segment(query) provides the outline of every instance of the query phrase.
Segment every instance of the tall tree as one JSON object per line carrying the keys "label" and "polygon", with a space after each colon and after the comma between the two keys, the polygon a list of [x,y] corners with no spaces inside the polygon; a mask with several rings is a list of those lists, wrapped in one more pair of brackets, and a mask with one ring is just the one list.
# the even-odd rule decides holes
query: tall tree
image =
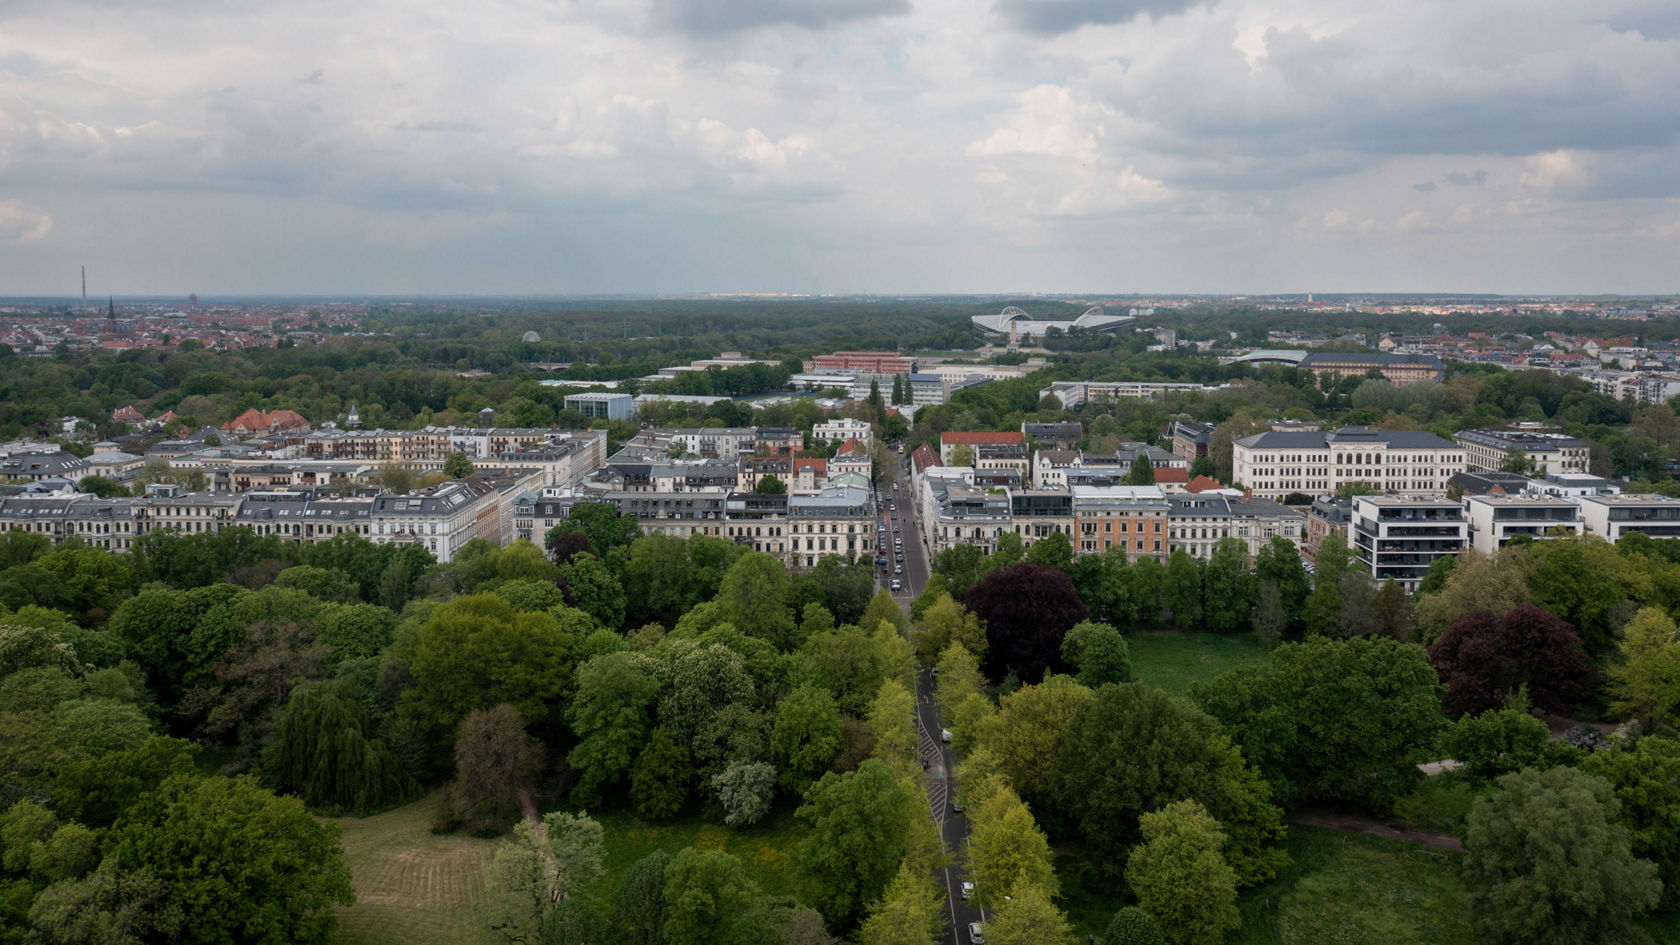
{"label": "tall tree", "polygon": [[967,594],[966,603],[985,625],[988,642],[984,666],[987,676],[999,680],[1013,672],[1023,681],[1036,682],[1047,672],[1061,669],[1060,647],[1067,630],[1090,615],[1065,572],[1046,566],[1019,564],[990,573]]}
{"label": "tall tree", "polygon": [[987,794],[969,814],[972,829],[968,841],[968,854],[972,872],[983,902],[996,908],[1019,894],[1023,886],[1034,886],[1054,894],[1057,888],[1048,840],[1024,802],[1013,790],[1003,786]]}
{"label": "tall tree", "polygon": [[769,932],[763,893],[748,876],[738,858],[721,850],[702,851],[690,847],[684,849],[666,866],[665,911],[663,926],[666,945],[758,945],[768,938]]}
{"label": "tall tree", "polygon": [[987,644],[985,632],[980,626],[978,617],[948,596],[942,596],[927,608],[911,630],[911,639],[918,659],[924,667],[934,665],[949,645],[959,643],[971,654],[984,654]]}
{"label": "tall tree", "polygon": [[352,904],[355,898],[339,846],[339,825],[311,817],[297,799],[276,797],[249,778],[177,777],[163,783],[153,794],[131,807],[104,842],[105,859],[125,875],[150,875],[165,885],[159,905],[181,923],[172,940],[190,945],[233,942],[279,945],[325,941],[337,924],[333,906]]}
{"label": "tall tree", "polygon": [[464,452],[456,451],[449,454],[445,460],[442,469],[445,477],[452,480],[465,478],[474,474],[476,468],[471,460]]}
{"label": "tall tree", "polygon": [[455,744],[455,779],[449,786],[438,815],[442,827],[463,827],[469,831],[498,833],[506,829],[520,814],[521,792],[530,790],[533,778],[541,765],[541,745],[528,736],[518,711],[505,703],[486,710],[474,710],[461,722]]}
{"label": "tall tree", "polygon": [[1590,693],[1596,672],[1572,629],[1558,617],[1529,603],[1505,613],[1477,612],[1462,614],[1429,650],[1429,657],[1447,688],[1446,709],[1455,716],[1496,707],[1525,686],[1534,705],[1548,711],[1566,715]]}
{"label": "tall tree", "polygon": [[1202,573],[1203,588],[1202,620],[1210,630],[1219,633],[1230,633],[1247,626],[1251,620],[1255,591],[1254,575],[1249,569],[1245,543],[1239,538],[1225,538],[1218,542]]}
{"label": "tall tree", "polygon": [[1174,624],[1182,628],[1198,625],[1202,622],[1202,569],[1197,560],[1181,549],[1176,549],[1169,555],[1161,592],[1162,603],[1171,613]]}
{"label": "tall tree", "polygon": [[1036,804],[1055,786],[1057,772],[1063,761],[1063,747],[1071,725],[1091,698],[1093,692],[1066,676],[1050,674],[1040,683],[1023,687],[1000,698],[998,711],[980,723],[979,742],[994,758],[998,768],[1015,790]]}
{"label": "tall tree", "polygon": [[1082,621],[1069,630],[1062,643],[1062,656],[1065,662],[1076,669],[1078,682],[1088,688],[1095,688],[1106,683],[1131,682],[1132,675],[1128,646],[1123,636],[1109,624],[1093,621]]}
{"label": "tall tree", "polygon": [[1117,911],[1111,920],[1102,939],[1103,945],[1168,945],[1165,935],[1158,922],[1148,912],[1133,906],[1128,906]]}
{"label": "tall tree", "polygon": [[759,552],[748,552],[735,562],[724,576],[720,585],[717,599],[723,610],[724,618],[746,634],[766,640],[781,649],[791,649],[798,643],[793,638],[795,623],[790,608],[788,579],[785,567],[773,556]]}
{"label": "tall tree", "polygon": [[299,795],[309,807],[328,814],[366,814],[398,804],[418,794],[418,786],[382,741],[371,737],[370,716],[343,681],[305,687],[291,693],[283,713],[274,768],[278,789]]}
{"label": "tall tree", "polygon": [[1221,854],[1225,838],[1218,822],[1195,800],[1181,800],[1139,818],[1144,842],[1130,854],[1125,875],[1142,908],[1155,918],[1170,941],[1184,945],[1219,945],[1228,933],[1241,925],[1241,917],[1235,906],[1236,876]]}
{"label": "tall tree", "polygon": [[1127,485],[1152,486],[1157,482],[1153,464],[1148,457],[1140,452],[1138,456],[1132,463],[1129,469],[1125,481]]}
{"label": "tall tree", "polygon": [[1310,588],[1299,551],[1294,542],[1282,536],[1275,536],[1254,556],[1254,573],[1257,586],[1270,582],[1277,590],[1282,612],[1293,625],[1299,622]]}
{"label": "tall tree", "polygon": [[404,695],[400,710],[407,716],[432,731],[451,729],[471,711],[506,702],[528,720],[544,719],[553,711],[571,680],[571,635],[547,613],[515,613],[508,602],[492,593],[460,597],[437,608],[417,632],[408,667],[415,683]]}
{"label": "tall tree", "polygon": [[1645,736],[1631,746],[1623,745],[1591,753],[1579,765],[1583,773],[1606,780],[1620,804],[1614,820],[1628,830],[1632,854],[1655,862],[1666,889],[1666,900],[1671,906],[1680,896],[1680,742],[1671,737]]}
{"label": "tall tree", "polygon": [[1627,923],[1656,905],[1662,888],[1653,863],[1632,856],[1628,831],[1614,823],[1620,805],[1606,782],[1565,766],[1541,772],[1529,769],[1500,778],[1498,794],[1477,798],[1468,820],[1463,867],[1476,924],[1483,940],[1495,943],[1559,942],[1559,943],[1629,942]]}
{"label": "tall tree", "polygon": [[656,849],[632,864],[615,890],[612,903],[613,925],[621,941],[635,945],[661,945],[664,940],[666,870],[672,859],[670,854],[660,849]]}
{"label": "tall tree", "polygon": [[879,900],[872,905],[858,935],[859,945],[934,945],[944,927],[943,901],[931,878],[912,868],[907,860],[899,869]]}
{"label": "tall tree", "polygon": [[1648,727],[1658,724],[1673,726],[1680,725],[1680,632],[1673,621],[1658,608],[1640,609],[1623,628],[1620,646],[1621,660],[1606,667],[1608,689],[1615,699],[1612,710],[1621,717],[1639,719]]}
{"label": "tall tree", "polygon": [[1244,755],[1265,775],[1278,799],[1287,804],[1302,799],[1345,801],[1383,811],[1422,780],[1415,764],[1424,760],[1444,722],[1439,708],[1440,684],[1420,649],[1390,640],[1355,639],[1342,641],[1317,638],[1276,648],[1268,665],[1244,667],[1192,688],[1192,695],[1242,747]]}
{"label": "tall tree", "polygon": [[866,904],[879,898],[892,877],[907,846],[912,810],[920,801],[910,795],[881,760],[867,760],[854,772],[827,775],[808,790],[805,804],[798,809],[798,816],[809,825],[811,832],[799,847],[797,862],[818,890],[815,903],[831,928],[849,931],[861,921]]}
{"label": "tall tree", "polygon": [[813,686],[801,686],[781,701],[777,707],[770,745],[772,757],[780,769],[780,784],[796,793],[802,793],[807,786],[828,769],[841,748],[843,736],[841,714],[838,706],[827,690]]}
{"label": "tall tree", "polygon": [[602,796],[604,787],[625,782],[637,755],[645,747],[652,724],[653,706],[659,691],[659,682],[648,669],[646,658],[620,651],[595,657],[583,665],[577,673],[577,688],[566,718],[578,740],[567,759],[582,775],[576,791],[586,803],[594,803]]}
{"label": "tall tree", "polygon": [[1000,903],[985,929],[986,940],[995,945],[1068,945],[1073,939],[1071,928],[1065,916],[1053,903],[1051,893],[1042,886],[1026,884],[1018,887],[1012,899]]}

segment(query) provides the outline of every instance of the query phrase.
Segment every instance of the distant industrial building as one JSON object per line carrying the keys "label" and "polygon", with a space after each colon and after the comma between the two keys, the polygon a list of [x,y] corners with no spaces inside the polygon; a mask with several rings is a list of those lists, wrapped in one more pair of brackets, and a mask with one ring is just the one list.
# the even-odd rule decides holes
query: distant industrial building
{"label": "distant industrial building", "polygon": [[1133,316],[1107,315],[1101,306],[1093,306],[1074,319],[1037,318],[1015,306],[1009,306],[997,314],[971,317],[972,324],[986,334],[1009,336],[1012,342],[1043,339],[1052,329],[1064,334],[1077,330],[1094,331],[1112,333],[1135,322]]}
{"label": "distant industrial building", "polygon": [[630,420],[636,412],[633,396],[627,393],[591,392],[567,395],[563,397],[564,408],[577,410],[587,418],[611,420]]}

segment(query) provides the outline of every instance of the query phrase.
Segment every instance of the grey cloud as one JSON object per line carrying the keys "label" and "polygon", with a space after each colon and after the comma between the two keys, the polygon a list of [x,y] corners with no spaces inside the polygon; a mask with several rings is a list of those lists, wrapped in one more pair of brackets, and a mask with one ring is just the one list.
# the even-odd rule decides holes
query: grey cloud
{"label": "grey cloud", "polygon": [[810,29],[819,29],[849,22],[901,14],[909,10],[908,0],[655,0],[653,10],[655,18],[667,26],[685,32],[700,35],[728,34],[768,26],[789,25]]}
{"label": "grey cloud", "polygon": [[1195,5],[1198,0],[998,0],[994,7],[999,14],[1025,32],[1043,35],[1055,35],[1071,31],[1085,25],[1107,25],[1127,22],[1140,15],[1163,16],[1181,13]]}
{"label": "grey cloud", "polygon": [[1443,179],[1445,183],[1457,186],[1480,186],[1486,183],[1487,171],[1479,169],[1473,172],[1467,173],[1456,171],[1449,172]]}
{"label": "grey cloud", "polygon": [[323,83],[325,74],[325,68],[317,68],[308,75],[299,79],[298,82],[302,84],[319,85]]}
{"label": "grey cloud", "polygon": [[1437,184],[1431,181],[1424,182],[1412,185],[1412,189],[1416,191],[1425,193],[1434,192],[1437,188]]}

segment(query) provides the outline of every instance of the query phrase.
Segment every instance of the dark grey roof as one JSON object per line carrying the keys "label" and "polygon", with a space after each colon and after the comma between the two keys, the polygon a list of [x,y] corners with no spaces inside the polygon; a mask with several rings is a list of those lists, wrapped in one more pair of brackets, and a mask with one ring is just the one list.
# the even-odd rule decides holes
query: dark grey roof
{"label": "dark grey roof", "polygon": [[1330,431],[1271,431],[1243,438],[1236,442],[1247,448],[1268,449],[1312,449],[1330,446],[1384,445],[1388,448],[1409,449],[1454,449],[1456,444],[1425,431],[1384,431],[1364,426],[1352,426]]}
{"label": "dark grey roof", "polygon": [[1183,519],[1225,517],[1231,513],[1230,502],[1227,496],[1203,494],[1191,494],[1189,495],[1171,495],[1167,497],[1169,505],[1169,519]]}

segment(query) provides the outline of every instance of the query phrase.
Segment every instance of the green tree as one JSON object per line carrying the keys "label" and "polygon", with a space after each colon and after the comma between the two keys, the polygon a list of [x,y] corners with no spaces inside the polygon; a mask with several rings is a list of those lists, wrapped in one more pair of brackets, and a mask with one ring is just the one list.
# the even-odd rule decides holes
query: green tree
{"label": "green tree", "polygon": [[1489,783],[1501,776],[1530,767],[1538,769],[1547,767],[1551,748],[1550,733],[1545,723],[1532,715],[1525,696],[1499,709],[1491,709],[1478,715],[1467,715],[1455,721],[1441,735],[1441,752],[1461,765],[1453,776],[1467,779],[1479,786]]}
{"label": "green tree", "polygon": [[780,770],[780,780],[783,787],[798,793],[827,770],[841,748],[843,737],[841,714],[838,706],[827,690],[813,686],[802,686],[783,699],[777,707],[770,745],[772,757]]}
{"label": "green tree", "polygon": [[1258,583],[1257,597],[1252,623],[1255,634],[1268,648],[1275,648],[1291,622],[1290,614],[1286,610],[1278,586],[1269,580],[1264,580]]}
{"label": "green tree", "polygon": [[1276,796],[1285,804],[1301,799],[1348,801],[1382,811],[1422,780],[1415,766],[1431,748],[1445,721],[1440,710],[1441,687],[1435,672],[1419,648],[1389,640],[1315,640],[1278,646],[1266,667],[1244,667],[1192,688],[1192,697],[1232,735],[1248,758],[1268,779]]}
{"label": "green tree", "polygon": [[1070,629],[1062,644],[1062,658],[1077,670],[1077,678],[1080,684],[1093,689],[1106,683],[1131,682],[1132,674],[1128,647],[1123,636],[1113,626],[1097,621],[1083,621]]}
{"label": "green tree", "polygon": [[621,941],[635,945],[661,945],[664,941],[666,871],[673,857],[662,849],[656,849],[632,864],[615,891],[612,902],[613,923]]}
{"label": "green tree", "polygon": [[992,755],[998,768],[1012,787],[1030,802],[1038,803],[1054,785],[1056,773],[1063,760],[1064,741],[1073,721],[1091,698],[1093,692],[1066,676],[1050,674],[1041,683],[1025,686],[999,699],[998,711],[980,722],[979,744]]}
{"label": "green tree", "polygon": [[950,451],[950,465],[954,467],[972,467],[975,462],[975,456],[973,448],[967,444],[956,444]]}
{"label": "green tree", "polygon": [[763,894],[747,875],[743,866],[735,856],[719,850],[700,851],[690,847],[683,850],[666,866],[665,909],[663,927],[665,945],[758,945],[768,939],[769,930],[765,915]]}
{"label": "green tree", "polygon": [[82,492],[92,494],[101,498],[127,497],[131,491],[125,486],[103,476],[87,475],[78,480],[77,489]]}
{"label": "green tree", "polygon": [[736,760],[711,779],[710,788],[725,812],[724,823],[729,826],[746,827],[756,823],[769,813],[774,796],[776,781],[776,770],[767,763]]}
{"label": "green tree", "polygon": [[557,580],[569,604],[587,614],[599,626],[616,631],[623,626],[627,608],[627,597],[623,588],[611,569],[593,554],[577,554],[559,566]]}
{"label": "green tree", "polygon": [[853,772],[826,775],[811,787],[797,813],[812,831],[799,847],[797,862],[817,890],[815,904],[831,928],[850,931],[862,920],[866,904],[879,898],[893,875],[908,843],[912,812],[921,799],[912,797],[882,761],[870,759]]}
{"label": "green tree", "polygon": [[341,572],[305,565],[296,565],[281,572],[275,580],[277,586],[300,590],[319,600],[343,603],[353,603],[359,598],[359,589],[349,577]]}
{"label": "green tree", "polygon": [[637,815],[651,821],[668,819],[678,814],[686,803],[693,774],[692,762],[689,753],[665,727],[655,728],[632,767],[630,798]]}
{"label": "green tree", "polygon": [[1125,484],[1140,486],[1153,486],[1156,482],[1156,476],[1152,462],[1147,456],[1140,453],[1130,466],[1125,480]]}
{"label": "green tree", "polygon": [[1255,586],[1254,575],[1249,569],[1245,542],[1237,538],[1224,538],[1219,541],[1202,571],[1202,620],[1210,630],[1219,633],[1230,633],[1249,624],[1254,604]]}
{"label": "green tree", "polygon": [[754,487],[754,493],[769,495],[786,495],[788,486],[779,478],[771,474],[765,474],[759,478]]}
{"label": "green tree", "polygon": [[1680,742],[1671,737],[1645,736],[1631,746],[1621,745],[1591,753],[1579,764],[1582,773],[1606,780],[1620,804],[1615,821],[1628,830],[1632,854],[1654,862],[1667,889],[1668,902],[1672,904],[1680,890]]}
{"label": "green tree", "polygon": [[498,845],[491,861],[486,882],[486,917],[493,939],[516,944],[564,939],[567,904],[601,875],[605,861],[602,826],[588,816],[552,811],[538,823],[522,820],[514,826],[511,837]]}
{"label": "green tree", "polygon": [[907,402],[904,396],[903,376],[895,374],[893,378],[893,388],[891,398],[891,404],[895,405],[899,405]]}
{"label": "green tree", "polygon": [[747,635],[766,640],[779,649],[792,649],[798,644],[793,635],[796,628],[789,601],[789,583],[785,567],[777,558],[763,552],[748,552],[736,561],[722,578],[717,597],[724,619]]}
{"label": "green tree", "polygon": [[1629,941],[1628,922],[1656,905],[1662,888],[1653,863],[1632,856],[1628,831],[1615,823],[1620,806],[1607,782],[1567,766],[1540,772],[1530,769],[1501,777],[1498,794],[1477,798],[1468,820],[1463,868],[1478,929],[1484,940],[1495,943],[1537,942],[1580,943]]}
{"label": "green tree", "polygon": [[1161,592],[1162,603],[1172,614],[1174,623],[1180,627],[1189,627],[1202,623],[1202,569],[1197,560],[1181,548],[1173,551],[1169,556]]}
{"label": "green tree", "polygon": [[1071,570],[1074,557],[1072,542],[1065,533],[1058,531],[1037,541],[1028,549],[1025,559],[1027,563],[1055,567],[1064,571]]}
{"label": "green tree", "polygon": [[1006,786],[1000,786],[983,797],[969,813],[971,831],[968,841],[968,854],[972,872],[983,902],[996,908],[1019,893],[1023,886],[1035,886],[1054,894],[1057,888],[1048,840],[1019,796]]}
{"label": "green tree", "polygon": [[588,804],[600,799],[604,786],[622,784],[629,776],[634,761],[647,742],[660,683],[645,666],[645,658],[630,653],[616,652],[592,658],[578,670],[576,693],[567,712],[567,722],[579,741],[567,757],[571,765],[582,773],[576,792]]}
{"label": "green tree", "polygon": [[992,918],[986,925],[984,932],[987,942],[997,945],[1068,945],[1073,939],[1071,929],[1065,915],[1055,907],[1049,890],[1035,884],[1025,884],[1018,887],[1013,898],[998,905]]}
{"label": "green tree", "polygon": [[1371,635],[1413,643],[1416,638],[1412,601],[1398,582],[1384,579],[1371,602],[1370,631]]}
{"label": "green tree", "polygon": [[177,777],[163,783],[156,792],[135,804],[114,828],[104,844],[106,860],[125,874],[153,876],[165,885],[163,908],[180,921],[176,942],[211,943],[241,942],[280,945],[326,941],[336,923],[333,906],[354,903],[349,871],[341,857],[338,825],[311,817],[297,799],[275,797],[250,778],[207,778]]}
{"label": "green tree", "polygon": [[1117,911],[1111,920],[1102,939],[1102,945],[1168,945],[1165,935],[1158,922],[1148,913],[1136,907],[1128,906]]}
{"label": "green tree", "polygon": [[476,594],[455,599],[437,608],[417,632],[408,667],[415,683],[404,695],[400,707],[404,715],[434,732],[450,730],[472,710],[506,702],[529,721],[548,717],[571,681],[571,637],[552,616],[544,613],[515,613],[507,601],[493,594]]}
{"label": "green tree", "polygon": [[460,479],[473,475],[475,471],[475,465],[464,452],[456,451],[449,454],[445,459],[442,470],[446,478],[451,480]]}
{"label": "green tree", "polygon": [[345,814],[362,815],[393,806],[417,795],[420,789],[383,742],[371,736],[371,721],[365,708],[352,697],[348,683],[334,682],[301,687],[291,694],[283,711],[274,766],[276,788],[299,796],[313,809],[330,815]]}
{"label": "green tree", "polygon": [[556,535],[577,532],[588,538],[591,551],[600,556],[606,556],[613,548],[628,548],[640,535],[640,529],[635,519],[621,515],[616,504],[608,502],[578,503],[569,511],[567,520],[551,528],[545,536],[545,545],[552,544]]}
{"label": "green tree", "polygon": [[1241,917],[1235,906],[1236,877],[1220,852],[1226,839],[1218,822],[1195,800],[1181,800],[1139,818],[1144,842],[1130,854],[1125,875],[1142,908],[1155,918],[1168,940],[1183,945],[1220,945],[1227,933],[1241,926]]}
{"label": "green tree", "polygon": [[934,945],[944,927],[943,902],[936,886],[929,876],[918,873],[906,859],[879,900],[872,905],[858,935],[859,945]]}
{"label": "green tree", "polygon": [[377,656],[392,642],[397,621],[394,613],[384,607],[372,604],[351,604],[324,610],[317,624],[317,638],[327,649],[327,661],[330,668],[351,660],[371,658]]}
{"label": "green tree", "polygon": [[873,596],[858,621],[858,626],[867,633],[875,633],[882,623],[890,624],[895,633],[902,633],[908,629],[908,621],[896,599],[886,589],[879,589]]}
{"label": "green tree", "polygon": [[542,759],[541,745],[527,734],[518,711],[504,703],[488,709],[472,710],[460,723],[454,744],[455,778],[448,786],[438,813],[438,826],[445,829],[463,828],[478,834],[501,834],[521,813],[521,793],[529,791]]}
{"label": "green tree", "polygon": [[1245,886],[1270,877],[1285,860],[1271,845],[1283,836],[1281,817],[1261,776],[1244,764],[1241,752],[1221,733],[1215,720],[1190,704],[1138,683],[1103,685],[1092,695],[1067,727],[1054,784],[1058,807],[1072,817],[1099,858],[1098,867],[1112,869],[1123,861],[1123,852],[1139,838],[1139,815],[1185,797],[1199,801],[1220,821],[1227,835],[1226,857]]}
{"label": "green tree", "polygon": [[1421,594],[1416,609],[1416,621],[1424,644],[1434,644],[1458,617],[1468,613],[1487,612],[1503,614],[1534,600],[1530,585],[1533,562],[1525,548],[1508,546],[1490,557],[1468,548],[1459,554],[1441,590],[1433,594]]}
{"label": "green tree", "polygon": [[947,596],[942,596],[927,608],[911,630],[911,639],[918,659],[924,667],[934,665],[948,646],[954,643],[960,644],[971,654],[977,657],[984,655],[987,641],[977,616],[967,610],[959,603]]}
{"label": "green tree", "polygon": [[1657,724],[1680,727],[1680,633],[1673,620],[1659,609],[1649,607],[1639,610],[1623,628],[1620,644],[1621,660],[1606,666],[1607,688],[1615,700],[1611,710],[1620,717],[1639,719],[1648,727]]}
{"label": "green tree", "polygon": [[1299,551],[1294,542],[1281,536],[1274,536],[1254,557],[1254,574],[1257,585],[1272,583],[1277,590],[1282,612],[1292,625],[1298,623],[1310,589]]}

